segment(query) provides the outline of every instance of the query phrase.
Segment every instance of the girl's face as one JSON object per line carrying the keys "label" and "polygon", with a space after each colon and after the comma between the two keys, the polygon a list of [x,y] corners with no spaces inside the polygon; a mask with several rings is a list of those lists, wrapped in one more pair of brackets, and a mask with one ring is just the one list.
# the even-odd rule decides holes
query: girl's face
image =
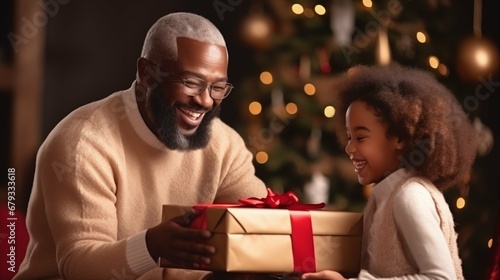
{"label": "girl's face", "polygon": [[399,168],[399,157],[404,145],[397,137],[387,137],[387,125],[381,122],[380,118],[375,115],[373,110],[364,101],[354,101],[348,108],[346,115],[346,125],[348,141],[345,151],[353,162],[358,178],[359,183],[365,185],[379,182],[387,176]]}

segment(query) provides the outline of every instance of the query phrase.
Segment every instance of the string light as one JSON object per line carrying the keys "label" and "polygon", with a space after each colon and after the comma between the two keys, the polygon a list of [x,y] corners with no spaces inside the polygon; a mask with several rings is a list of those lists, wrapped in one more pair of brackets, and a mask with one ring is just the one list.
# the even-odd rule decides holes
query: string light
{"label": "string light", "polygon": [[267,153],[263,151],[260,151],[256,153],[255,157],[256,161],[260,164],[263,164],[267,162],[269,157]]}
{"label": "string light", "polygon": [[298,111],[298,108],[296,104],[292,102],[290,103],[288,103],[285,108],[286,112],[291,115],[295,115]]}
{"label": "string light", "polygon": [[252,115],[256,115],[260,114],[262,110],[262,106],[259,102],[255,101],[249,104],[249,111]]}
{"label": "string light", "polygon": [[425,43],[427,40],[426,35],[422,32],[420,31],[416,33],[416,37],[418,42],[423,43]]}
{"label": "string light", "polygon": [[440,63],[439,64],[439,59],[435,56],[430,56],[428,60],[429,62],[429,64],[431,68],[436,69],[438,68]]}
{"label": "string light", "polygon": [[457,209],[462,209],[464,208],[466,203],[464,198],[460,197],[459,197],[456,202],[456,205]]}
{"label": "string light", "polygon": [[488,248],[492,248],[493,244],[493,240],[494,239],[490,238],[487,243]]}
{"label": "string light", "polygon": [[373,4],[371,0],[363,0],[362,2],[365,7],[370,8],[374,5]]}
{"label": "string light", "polygon": [[265,71],[260,74],[260,81],[264,84],[268,85],[272,83],[273,81],[273,77],[271,73],[267,71]]}
{"label": "string light", "polygon": [[326,12],[326,10],[324,6],[319,4],[317,5],[316,5],[314,9],[317,14],[320,15],[324,15]]}
{"label": "string light", "polygon": [[310,83],[308,83],[304,85],[304,91],[306,94],[311,96],[315,94],[316,90],[314,85]]}
{"label": "string light", "polygon": [[329,105],[330,106],[326,106],[324,110],[324,114],[327,118],[331,118],[335,115],[335,111],[336,111],[334,107]]}
{"label": "string light", "polygon": [[294,13],[298,15],[302,14],[304,11],[304,9],[302,5],[298,4],[293,4],[291,8],[293,13]]}

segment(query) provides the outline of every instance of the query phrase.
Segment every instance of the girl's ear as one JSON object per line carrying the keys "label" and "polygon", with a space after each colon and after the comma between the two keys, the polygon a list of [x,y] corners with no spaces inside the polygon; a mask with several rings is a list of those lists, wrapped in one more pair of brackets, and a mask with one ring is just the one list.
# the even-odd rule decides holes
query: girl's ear
{"label": "girl's ear", "polygon": [[401,150],[403,150],[404,149],[406,145],[406,141],[401,139],[400,137],[397,137],[396,149]]}

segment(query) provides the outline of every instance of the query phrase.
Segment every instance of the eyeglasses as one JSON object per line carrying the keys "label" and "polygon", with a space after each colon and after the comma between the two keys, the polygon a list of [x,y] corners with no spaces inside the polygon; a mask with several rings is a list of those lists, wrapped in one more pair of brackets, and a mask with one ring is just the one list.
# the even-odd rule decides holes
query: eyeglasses
{"label": "eyeglasses", "polygon": [[188,77],[186,78],[180,77],[169,72],[166,72],[158,65],[149,61],[147,61],[157,68],[161,70],[161,74],[165,75],[167,77],[173,77],[172,82],[179,82],[183,84],[183,91],[186,95],[193,96],[197,96],[201,94],[208,86],[209,90],[209,94],[212,99],[222,99],[226,98],[234,87],[232,84],[223,81],[217,82],[211,84],[200,78],[194,77]]}
{"label": "eyeglasses", "polygon": [[194,77],[189,77],[183,78],[178,76],[171,73],[166,73],[170,76],[174,78],[173,82],[179,82],[183,83],[183,91],[186,95],[193,96],[199,96],[208,86],[209,90],[210,97],[214,99],[222,99],[226,98],[234,87],[232,84],[223,81],[217,82],[211,84],[200,78]]}

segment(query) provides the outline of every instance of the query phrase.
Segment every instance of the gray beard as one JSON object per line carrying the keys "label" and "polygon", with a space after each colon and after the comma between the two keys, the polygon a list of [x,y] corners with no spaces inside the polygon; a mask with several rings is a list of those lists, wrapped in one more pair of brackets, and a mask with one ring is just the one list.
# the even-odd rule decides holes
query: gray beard
{"label": "gray beard", "polygon": [[[158,87],[150,91],[151,95],[148,100],[148,104],[152,111],[153,119],[157,129],[156,133],[158,138],[168,149],[186,151],[200,149],[206,147],[210,140],[211,136],[211,126],[213,119],[219,115],[220,109],[220,105],[207,112],[194,134],[190,135],[184,135],[178,130],[177,114],[177,110],[174,102],[174,106],[170,106],[164,99],[160,98],[161,94]],[[200,109],[200,106],[196,104],[189,104],[192,109]]]}

